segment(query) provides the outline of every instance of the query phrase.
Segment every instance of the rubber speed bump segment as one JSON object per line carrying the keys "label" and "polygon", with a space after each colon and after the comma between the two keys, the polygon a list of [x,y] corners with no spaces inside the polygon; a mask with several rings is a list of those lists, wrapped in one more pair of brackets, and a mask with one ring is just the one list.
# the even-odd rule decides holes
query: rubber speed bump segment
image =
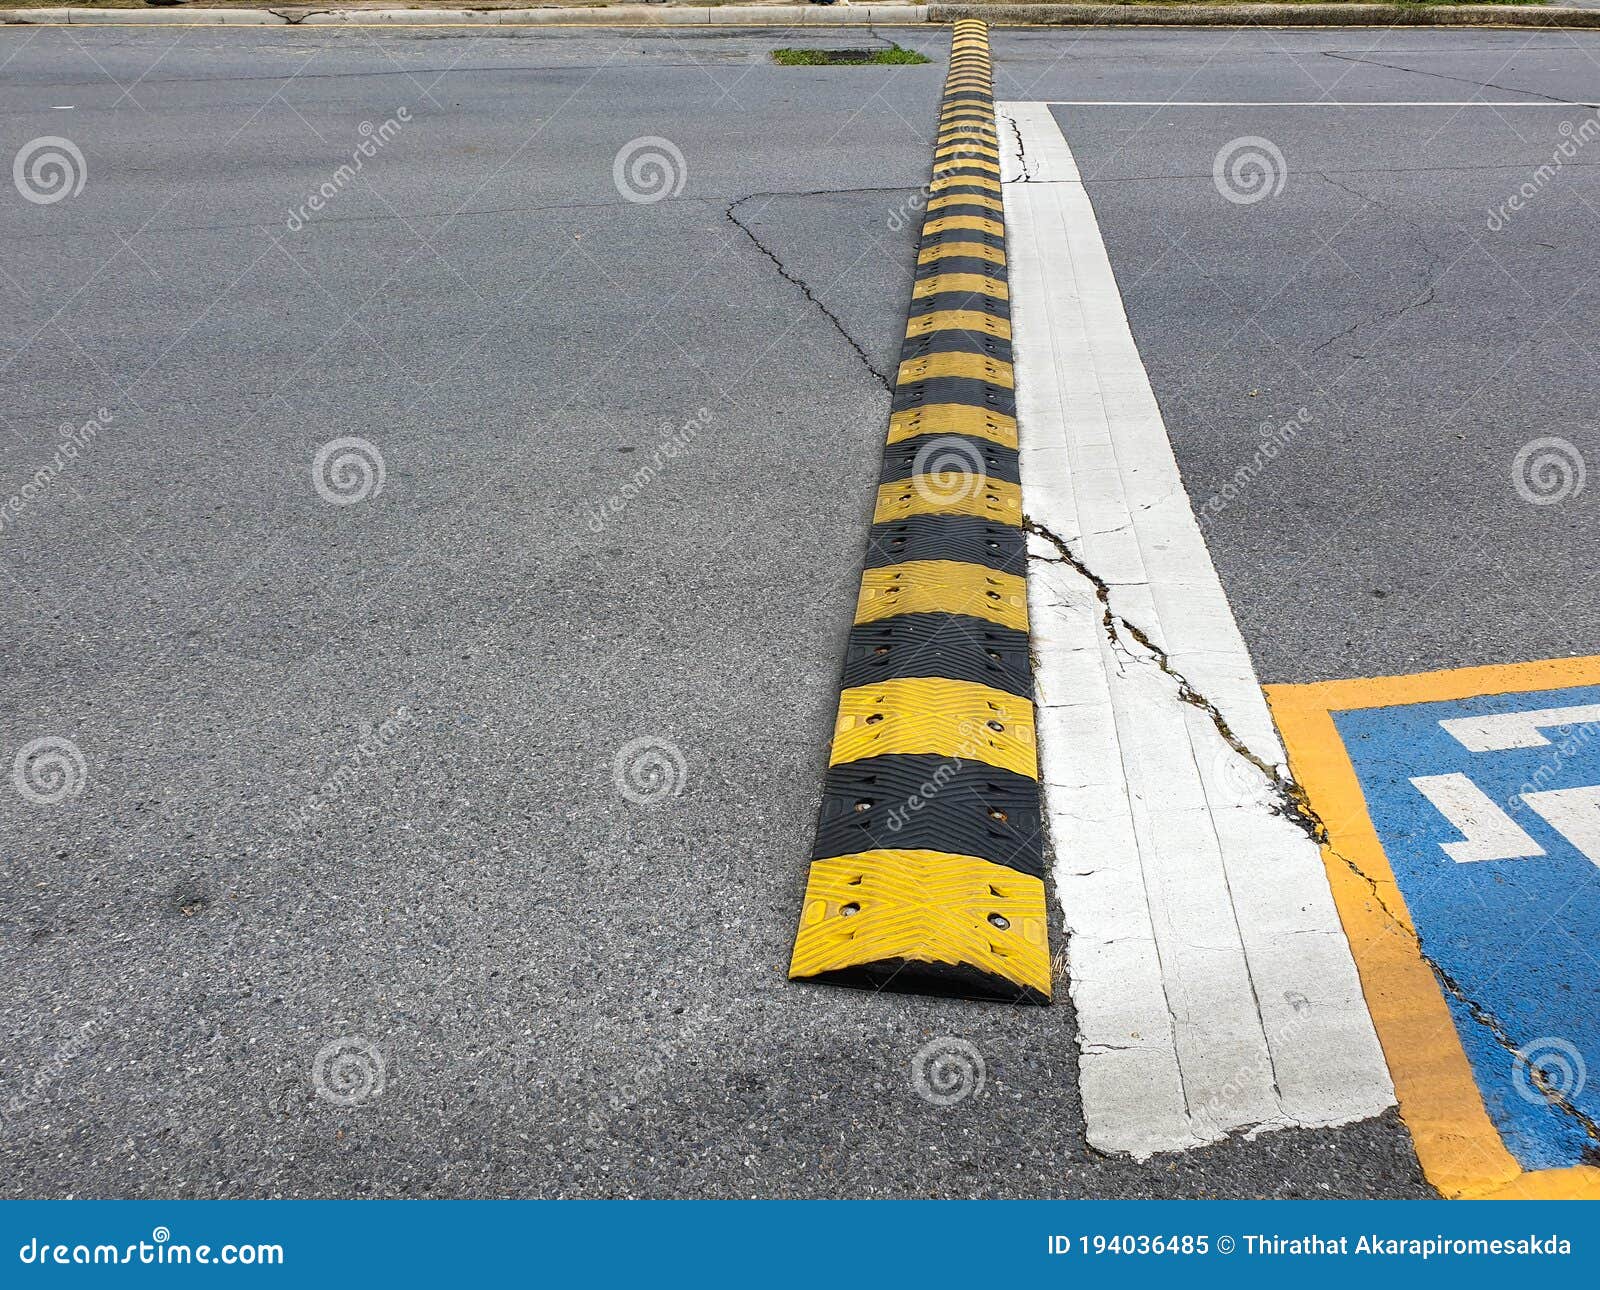
{"label": "rubber speed bump segment", "polygon": [[1046,1004],[1051,988],[1020,489],[1004,219],[986,25],[967,19],[956,24],[909,312],[875,508],[790,977],[862,986]]}

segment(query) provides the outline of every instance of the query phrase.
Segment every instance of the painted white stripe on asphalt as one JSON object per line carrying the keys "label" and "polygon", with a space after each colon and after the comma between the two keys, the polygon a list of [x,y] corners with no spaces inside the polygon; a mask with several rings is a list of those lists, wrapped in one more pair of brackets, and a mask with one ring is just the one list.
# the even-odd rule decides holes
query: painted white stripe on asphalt
{"label": "painted white stripe on asphalt", "polygon": [[1491,101],[1481,100],[1459,101],[1337,101],[1333,100],[1255,101],[1146,100],[1059,100],[1050,102],[1045,106],[1118,107],[1235,108],[1270,107],[1397,108],[1421,107],[1458,109],[1471,107],[1508,108],[1600,108],[1600,103],[1537,101]]}
{"label": "painted white stripe on asphalt", "polygon": [[999,104],[1025,509],[1035,533],[1030,538],[1029,584],[1043,777],[1056,861],[1056,883],[1069,931],[1069,981],[1080,1030],[1080,1074],[1089,1140],[1096,1148],[1141,1156],[1213,1142],[1230,1132],[1347,1123],[1392,1106],[1393,1092],[1314,841],[1279,813],[1272,777],[1230,744],[1209,712],[1185,698],[1178,676],[1214,707],[1240,744],[1269,767],[1285,759],[1253,668],[1191,508],[1075,160],[1045,103]]}

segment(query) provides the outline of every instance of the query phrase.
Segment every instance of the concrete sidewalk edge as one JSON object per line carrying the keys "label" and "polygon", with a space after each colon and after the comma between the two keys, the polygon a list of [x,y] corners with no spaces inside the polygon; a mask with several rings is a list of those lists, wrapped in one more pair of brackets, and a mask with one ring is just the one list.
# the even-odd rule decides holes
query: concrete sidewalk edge
{"label": "concrete sidewalk edge", "polygon": [[989,4],[863,4],[688,7],[641,4],[598,7],[485,10],[406,9],[281,11],[272,9],[174,7],[141,9],[43,8],[0,10],[0,23],[20,25],[329,26],[503,25],[627,27],[716,26],[764,27],[943,24],[964,18],[980,18],[997,25],[1080,26],[1287,26],[1600,28],[1600,10],[1549,6],[1352,4],[1304,4],[1174,5],[993,3]]}
{"label": "concrete sidewalk edge", "polygon": [[929,20],[927,4],[669,6],[661,4],[625,4],[600,7],[484,10],[456,9],[376,9],[306,10],[288,6],[278,9],[164,7],[147,9],[43,8],[0,10],[0,23],[67,25],[373,26],[472,25],[595,26],[737,26],[766,27],[924,24]]}

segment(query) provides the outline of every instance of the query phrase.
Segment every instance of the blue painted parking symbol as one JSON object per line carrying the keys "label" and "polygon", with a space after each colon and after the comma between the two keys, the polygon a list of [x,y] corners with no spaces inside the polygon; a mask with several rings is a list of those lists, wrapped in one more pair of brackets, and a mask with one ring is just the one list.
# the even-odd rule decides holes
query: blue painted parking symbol
{"label": "blue painted parking symbol", "polygon": [[1458,1032],[1489,1112],[1509,1148],[1527,1170],[1600,1162],[1600,939],[1600,685],[1341,711],[1332,714],[1427,957],[1436,967]]}

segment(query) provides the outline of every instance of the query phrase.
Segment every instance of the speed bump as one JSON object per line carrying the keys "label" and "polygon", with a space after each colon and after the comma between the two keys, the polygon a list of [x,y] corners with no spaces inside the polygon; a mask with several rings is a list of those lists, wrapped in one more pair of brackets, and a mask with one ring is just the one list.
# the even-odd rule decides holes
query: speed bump
{"label": "speed bump", "polygon": [[909,312],[869,541],[790,977],[857,985],[1046,1004],[1052,993],[1027,603],[1004,219],[986,25],[967,19],[956,23]]}

